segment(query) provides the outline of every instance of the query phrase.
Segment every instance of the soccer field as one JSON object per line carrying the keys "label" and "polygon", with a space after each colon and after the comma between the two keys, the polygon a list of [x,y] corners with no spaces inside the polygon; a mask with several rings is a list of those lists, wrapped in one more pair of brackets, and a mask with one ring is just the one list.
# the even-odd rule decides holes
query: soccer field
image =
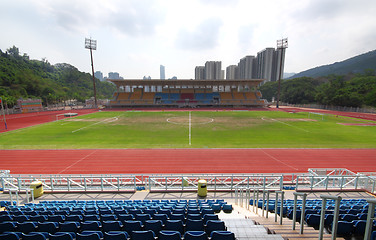
{"label": "soccer field", "polygon": [[17,130],[7,132],[0,135],[0,149],[90,149],[113,148],[376,148],[375,136],[376,132],[376,126],[367,126],[367,123],[376,123],[371,121],[330,115],[321,116],[313,114],[309,115],[307,112],[291,113],[276,111],[115,111],[117,112],[103,111],[72,118],[67,118],[57,121]]}

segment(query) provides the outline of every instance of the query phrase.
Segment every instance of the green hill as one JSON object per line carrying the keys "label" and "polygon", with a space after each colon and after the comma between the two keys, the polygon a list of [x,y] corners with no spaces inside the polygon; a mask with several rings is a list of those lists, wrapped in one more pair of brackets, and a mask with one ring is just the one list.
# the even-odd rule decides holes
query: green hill
{"label": "green hill", "polygon": [[[30,60],[27,54],[20,56],[18,48],[13,47],[4,52],[0,49],[0,96],[10,107],[16,104],[17,99],[22,98],[41,98],[44,104],[49,103],[55,103],[70,99],[76,99],[82,102],[93,96],[93,85],[92,76],[87,73],[81,72],[73,66],[65,63],[61,63],[52,65],[46,60]],[[106,82],[100,82],[97,78],[96,82],[97,94],[97,98],[110,98],[116,88],[112,83]]]}
{"label": "green hill", "polygon": [[296,74],[288,78],[310,77],[316,78],[315,77],[327,76],[332,74],[339,75],[345,75],[351,73],[363,73],[367,69],[372,69],[376,70],[376,50],[356,56],[343,61],[310,69]]}

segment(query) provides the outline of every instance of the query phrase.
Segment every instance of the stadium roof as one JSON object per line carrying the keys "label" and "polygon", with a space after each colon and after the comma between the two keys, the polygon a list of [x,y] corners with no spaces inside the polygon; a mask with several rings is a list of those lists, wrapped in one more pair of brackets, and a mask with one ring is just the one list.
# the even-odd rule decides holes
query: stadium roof
{"label": "stadium roof", "polygon": [[140,79],[106,79],[112,82],[118,86],[233,86],[238,85],[256,86],[263,82],[266,79],[246,79],[224,80],[208,79],[203,80],[185,79],[171,79],[167,80],[153,79],[146,79],[148,80]]}

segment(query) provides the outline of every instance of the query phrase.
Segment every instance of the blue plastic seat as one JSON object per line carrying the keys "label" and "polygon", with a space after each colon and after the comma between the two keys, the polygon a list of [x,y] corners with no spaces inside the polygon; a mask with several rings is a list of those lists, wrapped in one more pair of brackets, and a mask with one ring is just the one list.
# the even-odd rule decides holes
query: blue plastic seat
{"label": "blue plastic seat", "polygon": [[152,217],[157,213],[156,209],[145,209],[144,212],[144,214],[148,214]]}
{"label": "blue plastic seat", "polygon": [[185,215],[183,214],[178,214],[172,213],[170,217],[170,220],[178,220],[185,221]]}
{"label": "blue plastic seat", "polygon": [[123,232],[117,231],[119,232],[110,231],[112,232],[105,232],[104,235],[104,239],[107,240],[127,240],[129,236],[127,233],[128,232]]}
{"label": "blue plastic seat", "polygon": [[208,237],[206,232],[202,231],[186,231],[184,235],[184,240],[208,240]]}
{"label": "blue plastic seat", "polygon": [[86,221],[81,223],[81,231],[100,231],[101,229],[100,230],[101,226],[101,223],[98,221]]}
{"label": "blue plastic seat", "polygon": [[8,233],[4,233],[0,234],[0,240],[18,240],[21,238],[18,236],[19,235],[13,232],[6,232]]}
{"label": "blue plastic seat", "polygon": [[167,220],[165,224],[165,228],[163,229],[167,230],[178,231],[182,234],[184,233],[184,229],[183,222],[180,220]]}
{"label": "blue plastic seat", "polygon": [[50,234],[49,239],[50,240],[72,240],[76,238],[76,234],[75,233],[67,232],[57,232],[54,234]]}
{"label": "blue plastic seat", "polygon": [[187,215],[187,221],[188,219],[195,220],[201,220],[202,219],[201,214],[197,214],[189,213]]}
{"label": "blue plastic seat", "polygon": [[66,215],[65,221],[69,221],[80,222],[83,220],[83,216],[81,215],[68,215],[67,217]]}
{"label": "blue plastic seat", "polygon": [[31,232],[27,234],[23,234],[22,239],[23,240],[46,240],[48,235],[48,232],[46,237],[46,234],[39,232]]}
{"label": "blue plastic seat", "polygon": [[214,214],[214,213],[213,209],[210,208],[206,208],[201,210],[201,215],[204,216],[207,214]]}
{"label": "blue plastic seat", "polygon": [[13,221],[16,221],[20,223],[22,222],[29,221],[29,216],[23,215],[16,215],[18,216],[13,216]]}
{"label": "blue plastic seat", "polygon": [[222,207],[220,204],[212,204],[212,206],[211,206],[213,211],[216,213],[219,213],[221,211]]}
{"label": "blue plastic seat", "polygon": [[60,223],[60,231],[63,232],[72,232],[77,233],[80,227],[80,223],[78,222],[62,222],[64,223]]}
{"label": "blue plastic seat", "polygon": [[158,214],[165,214],[169,217],[170,217],[172,213],[171,214],[171,210],[167,209],[160,209],[158,212]]}
{"label": "blue plastic seat", "polygon": [[132,240],[155,240],[155,236],[154,232],[150,230],[145,230],[147,231],[133,231],[131,235]]}
{"label": "blue plastic seat", "polygon": [[212,231],[225,231],[227,230],[225,226],[225,223],[223,221],[219,220],[209,220],[207,221],[206,230],[209,235],[210,235]]}
{"label": "blue plastic seat", "polygon": [[357,220],[353,221],[354,228],[354,232],[355,234],[364,235],[366,226],[366,222],[368,221],[365,220]]}
{"label": "blue plastic seat", "polygon": [[123,226],[121,222],[119,221],[103,221],[102,226],[103,232],[117,231],[121,231]]}
{"label": "blue plastic seat", "polygon": [[99,215],[84,215],[83,218],[84,221],[99,221],[101,220]]}
{"label": "blue plastic seat", "polygon": [[144,229],[147,230],[151,230],[157,235],[163,228],[163,222],[160,220],[146,220],[144,224]]}
{"label": "blue plastic seat", "polygon": [[38,231],[43,232],[47,232],[51,234],[53,234],[58,231],[59,225],[57,222],[41,222],[43,223],[39,223],[38,227]]}
{"label": "blue plastic seat", "polygon": [[213,231],[210,235],[211,240],[235,240],[235,236],[233,232],[227,231]]}
{"label": "blue plastic seat", "polygon": [[144,224],[145,221],[147,220],[151,220],[151,215],[149,214],[136,214],[135,217],[136,220],[140,221]]}
{"label": "blue plastic seat", "polygon": [[206,225],[208,220],[216,220],[220,219],[218,217],[218,215],[214,214],[205,214],[203,217],[203,221],[205,226]]}
{"label": "blue plastic seat", "polygon": [[181,240],[181,233],[178,231],[173,231],[163,230],[159,232],[158,236],[158,240]]}
{"label": "blue plastic seat", "polygon": [[157,213],[159,214],[155,214],[153,218],[153,220],[161,220],[163,223],[164,225],[168,219],[169,218],[167,214],[161,214]]}
{"label": "blue plastic seat", "polygon": [[130,236],[133,231],[141,231],[142,229],[142,225],[141,221],[130,220],[124,221],[124,228],[123,226],[124,232],[125,230],[128,234],[128,236],[129,234]]}
{"label": "blue plastic seat", "polygon": [[309,226],[311,226],[316,227],[320,225],[320,219],[321,215],[317,214],[311,214],[308,216],[307,217],[306,221]]}
{"label": "blue plastic seat", "polygon": [[338,221],[338,225],[337,234],[340,235],[350,235],[353,231],[353,226],[352,222],[340,221]]}
{"label": "blue plastic seat", "polygon": [[84,233],[78,233],[76,237],[76,240],[100,240],[101,238],[98,233],[94,232],[90,233],[86,233],[88,234]]}
{"label": "blue plastic seat", "polygon": [[0,233],[7,232],[15,231],[18,225],[18,223],[17,222],[5,221],[4,222],[0,222]]}
{"label": "blue plastic seat", "polygon": [[186,224],[186,231],[204,231],[204,227],[203,220],[201,219],[199,220],[187,219]]}
{"label": "blue plastic seat", "polygon": [[118,219],[117,215],[113,214],[105,214],[101,215],[101,221],[114,221],[118,220]]}
{"label": "blue plastic seat", "polygon": [[38,223],[36,222],[22,222],[24,223],[19,223],[17,229],[17,231],[24,233],[26,233],[35,232],[38,226]]}
{"label": "blue plastic seat", "polygon": [[65,215],[53,215],[48,217],[48,221],[57,222],[64,222],[66,217]]}

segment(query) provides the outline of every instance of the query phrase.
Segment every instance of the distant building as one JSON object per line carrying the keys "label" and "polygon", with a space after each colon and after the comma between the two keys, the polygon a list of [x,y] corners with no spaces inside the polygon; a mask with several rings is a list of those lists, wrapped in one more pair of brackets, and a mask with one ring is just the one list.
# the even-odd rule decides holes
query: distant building
{"label": "distant building", "polygon": [[195,79],[202,80],[200,79],[205,79],[205,67],[203,66],[196,66],[195,69]]}
{"label": "distant building", "polygon": [[111,72],[108,74],[108,78],[111,79],[122,79],[119,74],[118,72]]}
{"label": "distant building", "polygon": [[266,81],[275,81],[275,77],[273,75],[273,62],[274,58],[275,50],[274,48],[266,48],[258,53],[257,55],[258,67],[258,75],[257,77],[262,79],[266,79]]}
{"label": "distant building", "polygon": [[231,65],[226,68],[226,79],[229,80],[238,79],[238,66],[236,65]]}
{"label": "distant building", "polygon": [[223,79],[224,76],[223,75],[221,64],[221,61],[207,61],[205,64],[205,79]]}
{"label": "distant building", "polygon": [[165,66],[161,65],[160,66],[160,79],[163,80],[165,79]]}
{"label": "distant building", "polygon": [[242,58],[238,64],[238,76],[235,76],[239,79],[251,79],[256,78],[257,74],[257,68],[256,60],[254,56],[247,56],[243,58]]}
{"label": "distant building", "polygon": [[94,74],[95,78],[96,78],[101,81],[104,81],[103,74],[101,71],[96,71]]}

